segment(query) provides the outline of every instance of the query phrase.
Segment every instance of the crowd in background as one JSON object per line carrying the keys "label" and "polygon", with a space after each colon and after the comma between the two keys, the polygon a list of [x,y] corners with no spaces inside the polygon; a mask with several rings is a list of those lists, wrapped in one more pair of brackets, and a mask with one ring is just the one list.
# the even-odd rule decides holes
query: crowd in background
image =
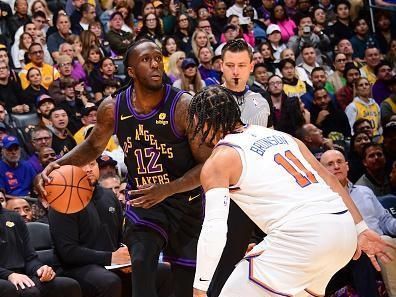
{"label": "crowd in background", "polygon": [[[325,150],[336,149],[343,153],[349,165],[348,180],[354,184],[368,186],[379,201],[396,195],[396,0],[376,0],[375,4],[380,8],[374,11],[374,24],[370,19],[368,2],[361,0],[234,0],[181,0],[147,1],[129,0],[0,0],[0,139],[2,144],[0,166],[0,199],[3,206],[21,212],[26,222],[41,221],[48,223],[46,206],[29,198],[36,196],[32,188],[34,178],[46,165],[67,153],[88,136],[96,122],[97,110],[103,99],[130,82],[123,63],[123,56],[131,43],[143,38],[152,40],[162,49],[166,83],[195,95],[206,86],[222,84],[222,66],[221,49],[231,40],[244,39],[253,51],[252,72],[247,88],[262,95],[270,103],[272,127],[301,139],[319,161]],[[126,168],[123,159],[124,154],[116,138],[112,136],[103,154],[97,161],[100,169],[99,185],[114,190],[115,196],[124,204]],[[385,290],[377,294],[385,296]]]}

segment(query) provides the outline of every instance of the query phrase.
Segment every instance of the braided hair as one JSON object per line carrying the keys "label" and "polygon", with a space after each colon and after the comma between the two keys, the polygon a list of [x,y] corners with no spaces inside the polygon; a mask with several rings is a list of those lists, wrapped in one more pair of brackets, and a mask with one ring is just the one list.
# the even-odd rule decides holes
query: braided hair
{"label": "braided hair", "polygon": [[241,112],[231,92],[223,86],[210,86],[197,93],[191,100],[188,111],[188,128],[193,130],[192,138],[199,134],[202,134],[201,141],[202,145],[208,137],[211,130],[213,132],[209,141],[212,143],[217,133],[221,131],[221,138],[233,131],[236,127],[238,123],[242,123],[240,118]]}

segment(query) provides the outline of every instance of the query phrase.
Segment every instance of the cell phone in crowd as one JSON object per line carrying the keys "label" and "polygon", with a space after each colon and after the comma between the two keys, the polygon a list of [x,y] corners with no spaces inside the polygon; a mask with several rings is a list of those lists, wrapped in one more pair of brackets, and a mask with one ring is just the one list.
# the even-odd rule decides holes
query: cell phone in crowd
{"label": "cell phone in crowd", "polygon": [[309,35],[311,32],[311,27],[309,26],[304,26],[303,29],[303,34],[305,35]]}

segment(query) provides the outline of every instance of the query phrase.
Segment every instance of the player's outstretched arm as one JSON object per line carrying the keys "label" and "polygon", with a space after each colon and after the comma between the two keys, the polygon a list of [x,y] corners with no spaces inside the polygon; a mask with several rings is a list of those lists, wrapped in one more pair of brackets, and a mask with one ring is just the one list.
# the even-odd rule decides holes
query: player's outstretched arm
{"label": "player's outstretched arm", "polygon": [[383,262],[387,263],[392,260],[392,256],[384,250],[389,247],[396,248],[396,247],[382,240],[380,236],[375,232],[369,229],[365,223],[360,213],[348,192],[344,189],[335,176],[328,172],[326,168],[318,161],[316,159],[305,145],[299,140],[295,139],[298,144],[300,150],[304,157],[310,164],[313,168],[330,187],[335,192],[339,194],[342,198],[353,218],[357,228],[358,242],[357,248],[353,259],[358,259],[360,256],[362,251],[368,255],[374,267],[379,271],[380,267],[375,257],[376,256],[380,258]]}
{"label": "player's outstretched arm", "polygon": [[[140,187],[136,190],[129,191],[129,195],[134,196],[140,196],[128,202],[135,207],[149,208],[159,203],[168,197],[176,193],[180,193],[195,189],[200,185],[199,177],[203,164],[211,154],[212,149],[203,144],[201,146],[199,140],[195,139],[190,139],[191,135],[188,129],[188,109],[192,96],[186,93],[182,95],[175,108],[175,120],[177,129],[180,134],[189,138],[190,147],[194,158],[197,163],[198,164],[189,170],[181,177],[166,184],[151,184]],[[176,160],[179,158],[183,158],[183,156],[175,156]]]}
{"label": "player's outstretched arm", "polygon": [[35,187],[41,197],[46,197],[46,192],[44,189],[44,184],[49,182],[48,176],[50,172],[62,165],[68,165],[83,166],[100,156],[104,150],[114,130],[114,101],[112,97],[107,97],[101,104],[97,113],[97,121],[91,133],[87,139],[61,158],[55,162],[50,163],[35,179]]}
{"label": "player's outstretched arm", "polygon": [[205,295],[217,266],[226,243],[227,229],[227,222],[230,202],[229,185],[237,182],[242,171],[242,163],[237,152],[232,148],[224,146],[220,146],[214,150],[211,156],[203,167],[201,174],[201,180],[205,193],[206,200],[205,207],[205,217],[198,243],[196,272],[194,282],[194,297],[200,297]]}

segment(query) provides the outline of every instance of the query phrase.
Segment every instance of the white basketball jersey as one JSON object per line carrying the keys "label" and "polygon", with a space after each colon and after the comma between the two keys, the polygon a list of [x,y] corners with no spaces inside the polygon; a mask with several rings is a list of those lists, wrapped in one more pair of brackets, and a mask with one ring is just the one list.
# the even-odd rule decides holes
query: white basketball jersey
{"label": "white basketball jersey", "polygon": [[238,189],[231,192],[231,197],[242,209],[264,232],[268,233],[290,220],[322,213],[337,213],[347,209],[341,197],[331,189],[305,159],[300,151],[297,143],[290,135],[277,131],[258,126],[250,125],[243,132],[228,135],[217,145],[228,145],[234,147],[238,152],[242,161],[243,169],[240,179],[237,184],[232,187]]}

